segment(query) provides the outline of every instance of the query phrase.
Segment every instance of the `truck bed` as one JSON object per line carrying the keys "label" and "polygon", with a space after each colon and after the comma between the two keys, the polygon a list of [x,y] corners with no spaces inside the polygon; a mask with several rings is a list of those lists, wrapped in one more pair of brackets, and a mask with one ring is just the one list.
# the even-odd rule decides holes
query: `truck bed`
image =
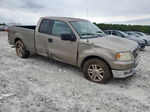
{"label": "truck bed", "polygon": [[27,26],[24,25],[20,25],[22,26],[14,26],[17,27],[29,29],[31,29],[35,30],[36,26],[27,25],[29,26],[25,25]]}
{"label": "truck bed", "polygon": [[34,46],[35,42],[34,43],[35,35],[35,30],[36,26],[9,26],[8,29],[9,33],[8,34],[8,39],[10,44],[13,45],[15,44],[16,39],[18,39],[22,40],[25,45],[26,45],[27,49],[28,51],[29,49],[32,55],[32,52],[35,53],[35,44]]}

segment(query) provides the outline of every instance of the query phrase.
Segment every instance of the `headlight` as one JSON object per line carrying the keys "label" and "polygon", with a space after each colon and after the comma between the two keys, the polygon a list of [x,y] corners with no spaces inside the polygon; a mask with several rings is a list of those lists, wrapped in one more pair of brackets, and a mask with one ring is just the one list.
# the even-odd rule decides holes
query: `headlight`
{"label": "headlight", "polygon": [[117,55],[115,57],[117,61],[128,61],[133,59],[133,56],[131,52],[120,52],[115,54]]}
{"label": "headlight", "polygon": [[141,44],[145,44],[145,41],[143,40],[139,40],[138,43]]}

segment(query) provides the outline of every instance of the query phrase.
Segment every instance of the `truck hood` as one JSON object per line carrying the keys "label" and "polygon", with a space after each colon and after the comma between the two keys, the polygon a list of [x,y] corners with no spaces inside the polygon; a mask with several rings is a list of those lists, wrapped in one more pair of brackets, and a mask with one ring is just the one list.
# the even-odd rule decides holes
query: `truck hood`
{"label": "truck hood", "polygon": [[138,47],[138,43],[131,40],[126,39],[117,37],[115,36],[107,35],[107,36],[96,38],[94,38],[88,39],[89,43],[93,44],[91,43],[93,43],[95,47],[99,47],[108,49],[113,50],[117,52],[132,51]]}

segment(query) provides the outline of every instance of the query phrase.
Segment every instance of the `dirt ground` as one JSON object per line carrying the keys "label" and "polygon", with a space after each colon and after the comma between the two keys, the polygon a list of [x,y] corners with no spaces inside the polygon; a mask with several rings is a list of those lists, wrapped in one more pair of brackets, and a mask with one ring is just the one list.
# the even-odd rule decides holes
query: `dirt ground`
{"label": "dirt ground", "polygon": [[110,80],[107,84],[103,85],[90,82],[85,79],[84,78],[81,71],[79,69],[66,64],[59,63],[40,56],[32,56],[27,59],[21,59],[17,57],[15,53],[15,49],[11,48],[7,41],[7,36],[5,32],[0,32],[0,112],[150,112],[150,47],[146,47],[145,51],[141,51],[141,59],[138,70],[134,76],[124,79],[114,79]]}

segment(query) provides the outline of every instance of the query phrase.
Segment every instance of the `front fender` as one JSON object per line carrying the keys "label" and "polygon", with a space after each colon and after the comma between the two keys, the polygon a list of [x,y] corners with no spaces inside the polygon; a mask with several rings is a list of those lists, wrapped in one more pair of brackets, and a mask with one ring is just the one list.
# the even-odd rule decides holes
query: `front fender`
{"label": "front fender", "polygon": [[111,68],[112,64],[112,63],[114,59],[114,57],[113,53],[112,53],[108,50],[101,48],[96,49],[98,48],[91,48],[93,49],[85,50],[80,54],[79,53],[78,63],[78,67],[82,67],[82,62],[83,64],[84,60],[90,57],[97,57],[101,59],[102,59],[108,63]]}

